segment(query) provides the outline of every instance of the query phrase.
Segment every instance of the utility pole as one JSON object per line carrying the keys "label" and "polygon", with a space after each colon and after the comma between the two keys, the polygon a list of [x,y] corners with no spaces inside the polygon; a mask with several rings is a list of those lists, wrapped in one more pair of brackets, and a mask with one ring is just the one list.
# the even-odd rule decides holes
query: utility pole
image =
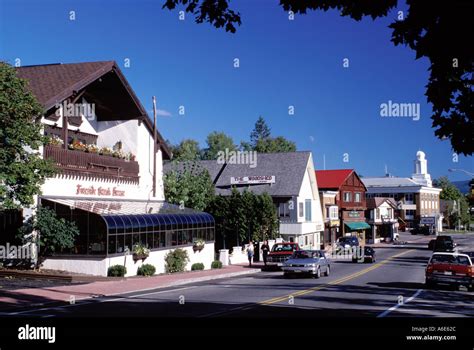
{"label": "utility pole", "polygon": [[156,104],[156,97],[154,96],[152,97],[153,105],[153,113],[154,117],[153,130],[153,187],[152,185],[153,191],[153,197],[156,197],[156,146],[157,142],[156,137],[156,125],[157,121]]}

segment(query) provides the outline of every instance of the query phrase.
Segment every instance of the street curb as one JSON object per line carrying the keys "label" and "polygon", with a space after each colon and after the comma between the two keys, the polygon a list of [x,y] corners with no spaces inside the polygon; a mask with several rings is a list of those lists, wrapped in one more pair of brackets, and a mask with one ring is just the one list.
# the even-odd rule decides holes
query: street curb
{"label": "street curb", "polygon": [[[143,292],[154,290],[163,289],[176,286],[181,286],[194,283],[226,278],[255,274],[262,271],[259,269],[251,269],[244,271],[232,272],[215,275],[206,276],[193,278],[188,279],[171,283],[164,284],[149,288],[133,290],[129,291],[123,291],[109,294],[105,294],[97,295],[92,294],[89,296],[83,297],[79,297],[75,298],[75,301],[84,301],[91,300],[99,298],[108,297],[132,293]],[[59,300],[50,301],[50,302],[30,304],[31,307],[45,307],[64,302]],[[8,311],[2,311],[0,308],[0,314],[4,313],[8,313]],[[60,306],[71,306],[66,304]],[[20,311],[21,314],[24,311]]]}

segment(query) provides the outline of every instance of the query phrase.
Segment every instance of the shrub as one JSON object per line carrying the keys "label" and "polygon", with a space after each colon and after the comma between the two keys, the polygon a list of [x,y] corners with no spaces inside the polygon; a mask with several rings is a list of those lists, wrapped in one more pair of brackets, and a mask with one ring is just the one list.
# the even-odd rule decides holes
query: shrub
{"label": "shrub", "polygon": [[124,277],[127,272],[127,270],[125,266],[119,265],[113,265],[108,268],[108,274],[106,274],[110,277]]}
{"label": "shrub", "polygon": [[211,267],[213,269],[218,269],[222,268],[222,262],[218,260],[216,260],[212,262]]}
{"label": "shrub", "polygon": [[202,263],[194,263],[191,268],[192,271],[200,270],[204,270],[204,264]]}
{"label": "shrub", "polygon": [[137,271],[137,275],[144,276],[151,276],[155,274],[156,270],[156,269],[153,265],[149,264],[144,264],[138,268]]}
{"label": "shrub", "polygon": [[183,272],[185,269],[186,265],[189,260],[188,253],[184,250],[179,248],[169,252],[165,257],[166,267],[165,265],[166,271],[167,273]]}

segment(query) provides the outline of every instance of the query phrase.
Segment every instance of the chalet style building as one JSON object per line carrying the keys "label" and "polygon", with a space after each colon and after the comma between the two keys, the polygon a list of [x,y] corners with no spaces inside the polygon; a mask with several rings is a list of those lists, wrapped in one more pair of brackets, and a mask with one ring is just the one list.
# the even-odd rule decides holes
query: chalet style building
{"label": "chalet style building", "polygon": [[[316,174],[319,190],[328,195],[330,190],[335,196],[335,203],[329,203],[326,208],[330,210],[332,206],[336,205],[339,211],[339,229],[335,230],[330,227],[324,228],[331,231],[324,236],[330,238],[328,243],[334,243],[332,240],[335,232],[337,239],[344,236],[357,236],[361,244],[365,244],[366,230],[372,228],[366,223],[365,210],[367,209],[365,196],[366,188],[354,169],[341,169],[339,170],[317,170]],[[328,218],[335,220],[334,214],[330,214]]]}
{"label": "chalet style building", "polygon": [[[172,249],[180,247],[188,251],[190,259],[188,269],[194,262],[201,262],[209,269],[214,257],[214,219],[208,214],[178,207],[165,202],[162,175],[163,171],[162,162],[171,157],[170,151],[115,61],[38,65],[17,68],[18,76],[28,81],[30,89],[46,111],[41,120],[45,134],[51,137],[51,142],[41,150],[44,157],[51,160],[58,170],[57,175],[46,180],[37,199],[37,205],[52,208],[59,217],[75,222],[80,231],[73,248],[65,250],[46,259],[42,267],[46,268],[105,276],[109,267],[117,264],[126,266],[128,275],[135,275],[144,260],[138,259],[132,254],[135,246],[142,245],[151,249],[145,263],[155,265],[157,273],[165,272],[164,255]],[[197,240],[205,241],[204,249],[195,252],[193,245]],[[22,219],[32,214],[30,208],[24,208]]]}

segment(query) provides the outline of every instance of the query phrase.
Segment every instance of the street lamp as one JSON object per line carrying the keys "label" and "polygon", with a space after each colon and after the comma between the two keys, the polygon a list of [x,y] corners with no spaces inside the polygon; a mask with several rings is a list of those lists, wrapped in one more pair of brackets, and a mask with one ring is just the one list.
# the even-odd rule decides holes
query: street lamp
{"label": "street lamp", "polygon": [[456,172],[454,171],[462,172],[472,177],[474,177],[474,173],[467,171],[463,169],[451,169],[453,168],[447,170],[450,172]]}

